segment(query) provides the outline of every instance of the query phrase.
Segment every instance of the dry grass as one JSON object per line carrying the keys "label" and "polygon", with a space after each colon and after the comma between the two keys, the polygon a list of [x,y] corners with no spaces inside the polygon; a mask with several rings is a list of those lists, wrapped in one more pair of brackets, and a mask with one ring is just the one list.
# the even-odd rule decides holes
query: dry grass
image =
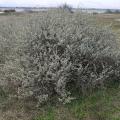
{"label": "dry grass", "polygon": [[[113,30],[114,33],[120,38],[120,14],[99,14],[95,16],[96,19],[98,24],[100,24],[102,26],[108,26],[112,29],[110,30]],[[118,40],[119,44],[120,43],[120,39],[119,39]]]}

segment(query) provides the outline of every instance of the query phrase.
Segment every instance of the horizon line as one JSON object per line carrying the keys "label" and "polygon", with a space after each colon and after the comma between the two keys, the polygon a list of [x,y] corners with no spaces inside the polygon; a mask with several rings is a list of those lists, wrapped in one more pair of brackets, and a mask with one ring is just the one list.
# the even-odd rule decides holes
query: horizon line
{"label": "horizon line", "polygon": [[[58,8],[60,6],[0,6],[0,8]],[[120,10],[120,8],[100,8],[86,7],[71,7],[74,9],[103,9],[101,10],[108,9],[112,9],[110,10],[114,9],[113,10],[117,9],[115,10]]]}

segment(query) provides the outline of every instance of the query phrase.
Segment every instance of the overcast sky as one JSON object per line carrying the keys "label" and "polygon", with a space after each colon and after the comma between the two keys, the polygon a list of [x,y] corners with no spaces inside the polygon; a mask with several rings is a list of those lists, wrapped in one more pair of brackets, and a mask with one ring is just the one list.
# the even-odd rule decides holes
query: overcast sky
{"label": "overcast sky", "polygon": [[38,7],[38,6],[40,7],[59,6],[61,4],[66,3],[72,5],[74,7],[83,7],[87,8],[85,7],[90,8],[111,8],[120,9],[120,0],[0,0],[0,6],[31,6],[29,7],[33,6]]}

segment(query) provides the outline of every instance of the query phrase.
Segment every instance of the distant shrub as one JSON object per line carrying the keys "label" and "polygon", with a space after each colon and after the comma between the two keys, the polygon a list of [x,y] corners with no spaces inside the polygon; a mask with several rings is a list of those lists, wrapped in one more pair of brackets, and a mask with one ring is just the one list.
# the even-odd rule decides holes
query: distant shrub
{"label": "distant shrub", "polygon": [[120,12],[120,10],[115,10],[114,13],[119,14]]}
{"label": "distant shrub", "polygon": [[99,13],[97,12],[93,12],[93,15],[97,15]]}
{"label": "distant shrub", "polygon": [[120,12],[120,10],[112,10],[108,9],[108,11],[107,9],[105,13],[110,14],[119,14]]}
{"label": "distant shrub", "polygon": [[58,8],[71,12],[69,13],[73,13],[72,9],[73,9],[71,6],[65,3],[65,4],[62,5]]}
{"label": "distant shrub", "polygon": [[105,13],[109,14],[113,13],[113,11],[109,9],[107,9]]}
{"label": "distant shrub", "polygon": [[8,10],[4,10],[5,13],[17,12],[14,10],[16,9],[12,9]]}

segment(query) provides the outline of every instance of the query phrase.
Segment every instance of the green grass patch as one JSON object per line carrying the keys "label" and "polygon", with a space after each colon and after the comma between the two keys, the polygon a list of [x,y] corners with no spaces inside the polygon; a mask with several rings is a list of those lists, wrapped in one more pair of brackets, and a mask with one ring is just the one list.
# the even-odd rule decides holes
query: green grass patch
{"label": "green grass patch", "polygon": [[[113,88],[106,89],[104,90],[100,90],[88,96],[84,97],[80,97],[76,100],[71,103],[64,106],[62,106],[62,114],[59,114],[61,113],[57,111],[60,111],[61,107],[56,107],[58,108],[51,106],[53,107],[46,107],[44,108],[45,112],[41,115],[35,119],[33,120],[56,120],[63,119],[63,114],[65,119],[65,120],[69,120],[65,118],[68,118],[68,115],[70,120],[87,120],[85,119],[92,120],[120,120],[120,88],[113,87]],[[66,108],[67,112],[65,110]],[[57,119],[58,118],[60,119]]]}
{"label": "green grass patch", "polygon": [[[120,104],[120,91],[119,93],[120,89],[118,88],[111,88],[107,90],[101,90],[87,97],[81,97],[79,100],[75,101],[69,105],[70,108],[72,113],[76,115],[75,116],[79,119],[83,119],[88,118],[100,120],[112,120],[116,119],[120,120],[120,109],[116,106],[119,106]],[[115,114],[119,115],[118,116],[117,118]],[[117,104],[117,105],[114,104],[118,103]]]}
{"label": "green grass patch", "polygon": [[48,107],[48,108],[43,115],[41,115],[34,119],[35,120],[54,120],[55,118],[54,111],[52,107]]}

